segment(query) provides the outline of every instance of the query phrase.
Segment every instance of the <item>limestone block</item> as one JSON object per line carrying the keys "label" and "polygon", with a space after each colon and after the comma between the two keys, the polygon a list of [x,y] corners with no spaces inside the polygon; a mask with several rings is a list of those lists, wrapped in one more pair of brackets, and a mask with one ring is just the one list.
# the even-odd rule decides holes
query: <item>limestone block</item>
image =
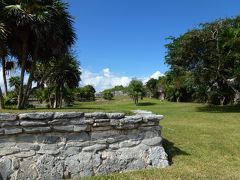
{"label": "limestone block", "polygon": [[55,131],[62,132],[73,132],[73,130],[74,126],[72,125],[68,125],[66,126],[53,126],[53,130]]}
{"label": "limestone block", "polygon": [[31,150],[29,151],[23,151],[13,155],[16,157],[19,158],[25,158],[34,156],[36,153],[35,151]]}
{"label": "limestone block", "polygon": [[84,113],[82,112],[56,112],[54,115],[54,119],[69,119],[76,118],[80,118],[84,116]]}
{"label": "limestone block", "polygon": [[52,119],[52,118],[54,114],[53,112],[40,112],[36,113],[29,113],[19,114],[18,116],[20,120],[45,120]]}
{"label": "limestone block", "polygon": [[119,143],[120,148],[132,147],[137,145],[141,143],[141,141],[139,140],[125,140],[127,141],[123,141]]}
{"label": "limestone block", "polygon": [[87,125],[74,125],[73,131],[76,132],[90,131],[90,127]]}
{"label": "limestone block", "polygon": [[22,121],[21,120],[20,125],[24,127],[33,126],[43,126],[47,124],[47,122],[39,121]]}
{"label": "limestone block", "polygon": [[28,134],[35,133],[44,133],[52,131],[51,130],[51,128],[49,127],[24,127],[23,129],[25,133],[30,133]]}
{"label": "limestone block", "polygon": [[91,113],[85,113],[85,117],[88,118],[103,119],[107,119],[108,118],[106,114],[107,113],[101,112],[95,112]]}
{"label": "limestone block", "polygon": [[157,147],[153,147],[149,149],[149,155],[150,165],[154,167],[162,167],[160,168],[167,167],[169,165],[168,161],[168,157],[163,147],[161,146],[155,146]]}
{"label": "limestone block", "polygon": [[11,166],[12,163],[10,159],[6,157],[2,157],[4,158],[0,158],[0,179],[2,180],[6,180],[10,179],[10,175],[12,172],[11,168],[12,164]]}
{"label": "limestone block", "polygon": [[17,115],[10,113],[0,113],[0,121],[13,121],[17,120]]}
{"label": "limestone block", "polygon": [[83,148],[82,151],[85,152],[95,152],[106,149],[107,147],[107,145],[103,144],[97,144],[87,147]]}
{"label": "limestone block", "polygon": [[143,138],[142,143],[149,146],[155,146],[160,145],[161,141],[162,143],[162,138],[160,137],[154,137],[152,138],[148,139],[144,139]]}
{"label": "limestone block", "polygon": [[21,132],[23,131],[22,128],[14,127],[7,127],[5,128],[4,129],[4,133],[7,135],[11,135],[23,133]]}
{"label": "limestone block", "polygon": [[38,179],[40,180],[44,180],[48,179],[49,180],[62,179],[64,174],[63,175],[64,169],[64,165],[63,161],[61,161],[56,157],[50,156],[52,155],[45,154],[44,155],[37,159],[36,165],[36,169],[38,174]]}
{"label": "limestone block", "polygon": [[0,122],[0,127],[4,127],[13,126],[18,126],[19,125],[19,121],[4,121]]}
{"label": "limestone block", "polygon": [[110,119],[120,119],[125,117],[125,113],[106,113],[107,117]]}

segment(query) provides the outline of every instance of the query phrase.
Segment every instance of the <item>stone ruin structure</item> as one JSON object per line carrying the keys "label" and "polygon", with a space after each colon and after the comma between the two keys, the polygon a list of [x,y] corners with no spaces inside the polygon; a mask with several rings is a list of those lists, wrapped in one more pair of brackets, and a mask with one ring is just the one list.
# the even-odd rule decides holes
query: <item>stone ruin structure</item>
{"label": "stone ruin structure", "polygon": [[146,114],[142,113],[131,116],[126,116],[122,113],[109,113],[97,112],[93,113],[71,112],[50,112],[42,113],[38,112],[36,113],[12,114],[4,113],[0,114],[0,180],[14,179],[15,180],[29,180],[64,179],[105,174],[155,167],[165,167],[169,165],[167,155],[162,145],[161,129],[158,122],[164,117],[162,115]]}

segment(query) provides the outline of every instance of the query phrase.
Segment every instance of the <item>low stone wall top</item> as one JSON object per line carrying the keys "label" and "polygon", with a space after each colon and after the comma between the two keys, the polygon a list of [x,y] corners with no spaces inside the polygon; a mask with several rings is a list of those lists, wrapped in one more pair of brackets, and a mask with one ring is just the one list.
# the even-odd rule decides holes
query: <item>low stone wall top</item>
{"label": "low stone wall top", "polygon": [[167,156],[162,146],[161,129],[158,122],[164,117],[162,115],[146,114],[141,114],[130,116],[126,116],[122,113],[109,113],[97,112],[93,113],[71,112],[51,112],[41,113],[36,113],[11,114],[5,113],[0,114],[0,179],[57,179],[74,178],[84,176],[90,176],[100,174],[105,174],[122,171],[152,167],[164,167],[168,166]]}
{"label": "low stone wall top", "polygon": [[5,113],[0,114],[0,136],[7,135],[12,135],[26,133],[26,134],[37,133],[60,132],[75,132],[104,131],[114,129],[112,130],[131,129],[136,129],[140,126],[149,126],[158,125],[163,116],[161,115],[156,115],[152,114],[144,115],[125,116],[125,114],[121,113],[110,113],[96,112],[92,113],[72,112],[40,112],[36,113],[13,114]]}

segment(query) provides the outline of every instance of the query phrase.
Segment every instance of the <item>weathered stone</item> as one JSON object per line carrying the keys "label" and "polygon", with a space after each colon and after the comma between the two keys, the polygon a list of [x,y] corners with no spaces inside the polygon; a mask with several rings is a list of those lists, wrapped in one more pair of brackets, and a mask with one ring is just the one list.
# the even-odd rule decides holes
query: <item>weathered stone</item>
{"label": "weathered stone", "polygon": [[80,118],[84,116],[84,113],[82,112],[56,112],[54,115],[54,119],[67,119],[76,118]]}
{"label": "weathered stone", "polygon": [[0,159],[0,179],[2,180],[6,180],[10,179],[10,174],[12,173],[11,166],[11,160],[9,158],[5,157],[1,158]]}
{"label": "weathered stone", "polygon": [[0,127],[4,127],[13,126],[18,126],[19,125],[19,121],[4,121],[0,122]]}
{"label": "weathered stone", "polygon": [[132,147],[137,145],[140,144],[141,141],[139,140],[129,140],[121,142],[120,141],[119,147],[120,145],[120,148]]}
{"label": "weathered stone", "polygon": [[168,157],[163,147],[159,146],[155,146],[157,147],[153,147],[149,149],[149,161],[151,166],[156,167],[162,167],[160,168],[167,167],[169,165],[168,162],[167,157]]}
{"label": "weathered stone", "polygon": [[[8,179],[14,179],[25,180],[37,179],[41,180],[46,179],[61,179],[66,178],[71,179],[84,176],[89,176],[101,174],[106,174],[114,172],[121,172],[129,170],[153,167],[164,167],[168,166],[168,161],[167,156],[161,144],[161,129],[158,123],[161,117],[150,114],[145,114],[125,117],[123,113],[96,113],[86,113],[85,117],[83,113],[56,113],[52,113],[52,117],[46,116],[43,112],[35,117],[31,117],[35,113],[29,113],[20,115],[21,119],[0,121],[0,126],[4,126],[5,128],[0,129],[0,134],[7,130],[13,131],[18,125],[23,128],[23,133],[16,135],[0,135],[0,160],[6,157],[10,159],[10,173],[6,169]],[[0,168],[0,180],[2,174]],[[0,161],[0,167],[6,168],[2,166]],[[20,122],[21,124],[14,124]]]}
{"label": "weathered stone", "polygon": [[108,118],[106,114],[107,113],[101,112],[95,112],[91,113],[85,113],[85,117],[88,118],[103,119],[104,119]]}
{"label": "weathered stone", "polygon": [[94,123],[94,119],[91,119],[82,118],[78,119],[74,119],[70,120],[70,124],[77,125],[94,124],[92,123]]}
{"label": "weathered stone", "polygon": [[29,113],[19,114],[18,116],[20,120],[45,120],[52,119],[54,114],[53,112],[39,112],[37,113]]}
{"label": "weathered stone", "polygon": [[0,127],[0,135],[3,135],[4,133],[4,129],[1,129]]}
{"label": "weathered stone", "polygon": [[90,127],[87,125],[74,125],[73,131],[76,132],[89,131],[90,131]]}
{"label": "weathered stone", "polygon": [[43,134],[45,135],[40,135],[36,137],[36,141],[39,143],[50,144],[57,143],[61,142],[61,137],[58,137],[61,135],[53,134]]}
{"label": "weathered stone", "polygon": [[53,126],[53,130],[60,132],[73,132],[74,125],[73,127],[73,125],[70,125],[66,126]]}
{"label": "weathered stone", "polygon": [[19,158],[25,158],[34,156],[36,154],[35,151],[31,150],[29,151],[23,151],[19,153],[13,155],[16,157]]}
{"label": "weathered stone", "polygon": [[39,144],[27,143],[17,143],[16,147],[22,150],[23,151],[30,151],[31,150],[38,151],[40,148]]}
{"label": "weathered stone", "polygon": [[46,144],[42,145],[42,146],[39,151],[36,152],[39,154],[43,154],[56,155],[60,153],[59,147],[55,144],[47,144],[45,145]]}
{"label": "weathered stone", "polygon": [[160,144],[162,140],[162,138],[160,137],[153,137],[155,138],[145,139],[143,140],[142,143],[148,145],[149,146],[153,146],[160,145]]}
{"label": "weathered stone", "polygon": [[126,135],[118,135],[120,136],[115,136],[108,138],[107,139],[107,143],[112,144],[110,143],[114,143],[128,139]]}
{"label": "weathered stone", "polygon": [[23,129],[25,133],[41,133],[50,132],[51,130],[51,128],[49,127],[24,127]]}
{"label": "weathered stone", "polygon": [[120,120],[118,119],[110,119],[110,125],[115,126],[121,125],[120,124]]}
{"label": "weathered stone", "polygon": [[107,131],[113,129],[111,126],[101,126],[99,127],[92,127],[91,130],[94,131]]}
{"label": "weathered stone", "polygon": [[49,180],[58,179],[62,179],[64,174],[63,175],[64,169],[64,165],[63,161],[60,161],[59,159],[47,154],[45,154],[38,159],[36,163],[36,167],[38,174],[38,179],[40,180],[44,180],[48,179]]}
{"label": "weathered stone", "polygon": [[48,121],[49,126],[50,125],[65,125],[69,124],[69,119],[54,119],[50,121]]}
{"label": "weathered stone", "polygon": [[15,148],[11,148],[5,147],[6,148],[1,148],[0,153],[0,158],[2,156],[11,155],[19,152],[19,149]]}
{"label": "weathered stone", "polygon": [[40,126],[45,125],[48,123],[41,121],[22,121],[21,120],[20,125],[25,127],[26,125],[26,127],[31,126]]}
{"label": "weathered stone", "polygon": [[76,178],[86,176],[91,176],[94,174],[93,169],[92,157],[92,153],[82,152],[80,154],[68,157],[65,161],[66,171],[70,178]]}
{"label": "weathered stone", "polygon": [[83,141],[85,142],[81,141],[83,142],[67,142],[66,147],[85,147],[90,146],[96,144],[94,142],[90,141]]}
{"label": "weathered stone", "polygon": [[119,143],[114,143],[109,145],[109,149],[114,150],[116,150],[120,148]]}
{"label": "weathered stone", "polygon": [[13,121],[17,120],[17,115],[10,113],[0,113],[0,121]]}
{"label": "weathered stone", "polygon": [[164,116],[163,115],[159,115],[151,114],[149,115],[145,115],[143,116],[144,122],[153,121],[157,121],[158,122],[164,118]]}
{"label": "weathered stone", "polygon": [[6,127],[8,128],[4,128],[4,133],[7,135],[11,135],[18,134],[22,133],[22,128],[13,127],[9,128],[11,127]]}
{"label": "weathered stone", "polygon": [[106,149],[107,146],[103,144],[95,144],[95,145],[83,148],[83,150],[81,151],[86,152],[95,152]]}
{"label": "weathered stone", "polygon": [[75,155],[80,153],[80,148],[78,147],[68,147],[63,151],[63,155],[67,157]]}
{"label": "weathered stone", "polygon": [[120,119],[125,117],[125,113],[106,113],[107,117],[110,119]]}
{"label": "weathered stone", "polygon": [[16,158],[12,158],[12,169],[15,170],[19,169],[20,165],[20,160]]}
{"label": "weathered stone", "polygon": [[110,130],[106,131],[102,131],[92,132],[91,134],[91,138],[92,140],[99,139],[114,137],[120,135],[121,135],[121,131],[117,130]]}
{"label": "weathered stone", "polygon": [[120,120],[121,125],[122,124],[139,123],[143,121],[143,117],[138,115],[134,115],[136,116],[126,116],[125,118],[121,119]]}
{"label": "weathered stone", "polygon": [[17,171],[16,171],[11,175],[11,179],[16,180],[33,180],[38,179],[38,174],[36,169],[34,160],[36,159],[30,158],[25,158],[27,159],[23,159],[20,163],[20,165]]}
{"label": "weathered stone", "polygon": [[95,123],[93,124],[98,123],[103,123],[110,122],[110,119],[95,119],[94,121]]}
{"label": "weathered stone", "polygon": [[93,126],[94,127],[99,127],[110,126],[110,122],[96,122],[98,123],[94,123]]}

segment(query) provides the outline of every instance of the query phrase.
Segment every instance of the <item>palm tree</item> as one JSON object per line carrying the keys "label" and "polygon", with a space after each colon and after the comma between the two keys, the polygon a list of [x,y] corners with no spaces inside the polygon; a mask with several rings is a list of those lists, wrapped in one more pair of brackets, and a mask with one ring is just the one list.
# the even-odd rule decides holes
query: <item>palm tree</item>
{"label": "palm tree", "polygon": [[5,27],[4,23],[0,22],[0,35],[1,33],[0,42],[0,59],[2,63],[2,68],[3,74],[2,74],[4,82],[5,94],[6,96],[8,92],[7,86],[6,71],[5,63],[6,65],[6,59],[5,59],[8,53],[7,48],[6,42],[7,32],[5,28]]}
{"label": "palm tree", "polygon": [[72,89],[78,87],[81,73],[79,68],[79,64],[75,58],[71,55],[70,54],[66,54],[64,57],[58,60],[54,59],[53,62],[52,67],[53,65],[53,69],[49,75],[49,78],[47,79],[47,83],[52,85],[55,86],[55,102],[54,107],[57,108],[61,108],[62,106],[63,94],[64,90],[66,87],[70,89]]}
{"label": "palm tree", "polygon": [[[5,28],[3,23],[0,23],[0,45],[1,47],[1,43],[4,38],[5,38],[6,34]],[[0,85],[0,109],[3,109],[4,107],[4,101],[1,87]],[[0,55],[1,57],[1,53]]]}
{"label": "palm tree", "polygon": [[[29,92],[31,88],[33,79],[33,73],[35,69],[36,61],[44,59],[48,59],[54,56],[60,57],[62,54],[66,53],[69,48],[74,42],[75,38],[75,34],[73,30],[72,23],[73,22],[71,17],[67,11],[67,5],[58,0],[50,0],[46,1],[32,0],[21,1],[17,0],[2,0],[0,3],[0,19],[4,19],[6,25],[11,33],[8,37],[7,40],[10,53],[18,59],[21,70],[20,78],[21,82],[18,98],[18,108],[23,108],[26,101],[29,95]],[[23,83],[26,70],[26,66],[30,61],[31,67],[27,68],[30,74],[25,93],[23,88],[24,84]]]}

